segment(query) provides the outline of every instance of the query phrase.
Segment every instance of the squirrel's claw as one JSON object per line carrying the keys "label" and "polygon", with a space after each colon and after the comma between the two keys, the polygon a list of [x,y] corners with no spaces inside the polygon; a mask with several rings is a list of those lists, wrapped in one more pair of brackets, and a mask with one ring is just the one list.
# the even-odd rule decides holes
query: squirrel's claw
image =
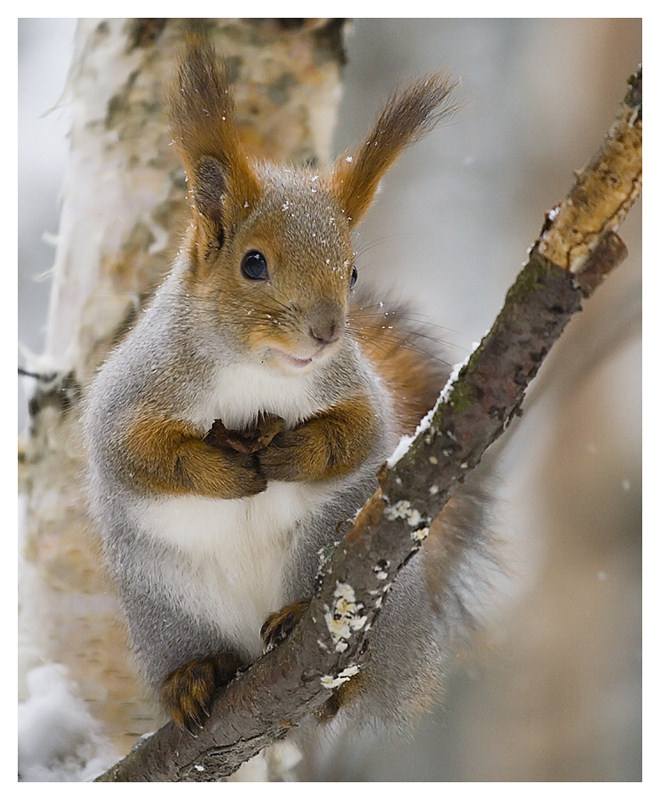
{"label": "squirrel's claw", "polygon": [[215,420],[212,427],[203,440],[215,447],[227,447],[241,454],[253,454],[267,447],[275,436],[285,429],[285,420],[273,414],[263,414],[254,426],[244,431],[228,430],[220,420]]}
{"label": "squirrel's claw", "polygon": [[261,629],[261,636],[264,642],[264,652],[267,652],[282,643],[290,634],[302,617],[309,606],[310,602],[310,598],[304,598],[284,607],[277,612],[273,613],[268,616]]}
{"label": "squirrel's claw", "polygon": [[203,728],[204,722],[210,716],[213,703],[217,690],[228,683],[234,676],[241,663],[232,653],[221,653],[214,656],[196,659],[175,669],[163,682],[161,693],[161,699],[166,710],[177,725],[195,736],[197,730]]}

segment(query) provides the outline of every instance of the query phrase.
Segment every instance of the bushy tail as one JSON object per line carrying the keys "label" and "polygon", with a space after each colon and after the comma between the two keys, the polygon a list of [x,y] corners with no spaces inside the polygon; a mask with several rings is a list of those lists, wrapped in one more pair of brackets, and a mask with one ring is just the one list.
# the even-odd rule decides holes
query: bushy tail
{"label": "bushy tail", "polygon": [[[487,521],[490,502],[488,466],[481,465],[477,474],[472,473],[458,489],[432,525],[421,554],[400,572],[369,641],[372,657],[361,674],[339,688],[328,710],[329,715],[342,708],[349,719],[360,719],[362,715],[404,729],[441,700],[445,676],[455,655],[467,656],[479,634],[493,576],[498,570]],[[362,351],[389,388],[397,415],[400,434],[413,434],[420,420],[434,405],[452,368],[444,361],[442,344],[431,326],[422,324],[404,304],[377,302],[364,293],[355,297],[349,316],[349,326]]]}
{"label": "bushy tail", "polygon": [[364,354],[389,389],[394,402],[399,434],[412,434],[423,417],[434,405],[449,374],[449,366],[442,358],[441,345],[430,326],[419,321],[405,304],[377,301],[364,291],[355,297],[349,312],[349,328]]}

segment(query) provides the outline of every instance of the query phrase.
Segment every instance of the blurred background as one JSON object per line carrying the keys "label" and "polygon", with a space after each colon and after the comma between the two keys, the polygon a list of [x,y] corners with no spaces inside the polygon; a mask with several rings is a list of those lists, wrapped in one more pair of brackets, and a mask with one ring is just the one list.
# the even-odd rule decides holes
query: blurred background
{"label": "blurred background", "polygon": [[[306,780],[401,781],[633,781],[641,779],[641,212],[638,203],[621,230],[631,255],[584,306],[546,362],[526,403],[525,412],[498,448],[498,500],[493,522],[509,572],[498,587],[482,654],[450,677],[444,707],[426,720],[411,740],[389,742],[376,732],[317,748],[301,777]],[[413,147],[390,173],[356,240],[360,277],[413,299],[446,345],[448,362],[461,361],[489,327],[543,222],[543,213],[566,194],[576,170],[596,151],[623,98],[627,78],[641,61],[641,20],[629,19],[387,19],[355,20],[346,41],[347,59],[335,151],[340,151],[360,140],[389,91],[417,74],[441,68],[460,78],[461,111],[447,124]],[[70,61],[75,19],[23,19],[19,23],[19,365],[22,347],[38,354],[42,348],[58,218],[58,202],[67,151],[67,112],[58,106]],[[26,425],[26,412],[19,386],[19,431]]]}

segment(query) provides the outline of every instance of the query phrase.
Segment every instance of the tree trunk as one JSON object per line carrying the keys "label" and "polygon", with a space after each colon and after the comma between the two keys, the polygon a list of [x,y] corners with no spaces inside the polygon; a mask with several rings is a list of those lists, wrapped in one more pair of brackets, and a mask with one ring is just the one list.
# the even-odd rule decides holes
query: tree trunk
{"label": "tree trunk", "polygon": [[184,174],[171,149],[161,94],[187,31],[201,26],[224,58],[236,88],[237,114],[248,142],[255,152],[296,161],[327,159],[340,93],[343,20],[270,20],[86,19],[79,22],[66,96],[73,119],[44,355],[27,369],[39,375],[31,379],[30,428],[19,445],[19,483],[22,523],[20,593],[20,693],[23,700],[31,698],[30,673],[38,664],[63,664],[77,694],[119,754],[125,753],[139,735],[157,726],[156,710],[135,681],[114,592],[102,569],[99,543],[85,509],[79,413],[89,379],[166,273],[183,231],[187,201]]}

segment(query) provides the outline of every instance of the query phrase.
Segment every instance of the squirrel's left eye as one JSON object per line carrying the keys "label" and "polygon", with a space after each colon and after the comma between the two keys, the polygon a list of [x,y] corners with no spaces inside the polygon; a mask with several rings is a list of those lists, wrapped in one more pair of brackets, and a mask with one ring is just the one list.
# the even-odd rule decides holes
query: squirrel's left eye
{"label": "squirrel's left eye", "polygon": [[357,280],[358,275],[357,270],[355,267],[353,267],[350,279],[350,287],[354,286]]}
{"label": "squirrel's left eye", "polygon": [[255,281],[269,279],[266,257],[259,250],[249,250],[243,257],[241,264],[241,272],[246,279]]}

